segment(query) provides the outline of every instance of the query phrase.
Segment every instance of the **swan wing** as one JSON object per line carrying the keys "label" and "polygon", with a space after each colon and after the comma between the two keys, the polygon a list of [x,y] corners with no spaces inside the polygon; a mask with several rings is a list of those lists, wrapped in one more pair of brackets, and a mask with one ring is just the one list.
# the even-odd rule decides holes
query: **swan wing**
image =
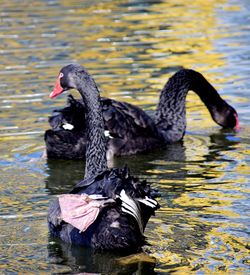
{"label": "swan wing", "polygon": [[158,137],[158,131],[154,122],[152,118],[144,111],[140,108],[134,105],[124,102],[122,102],[107,98],[101,98],[102,108],[105,125],[105,127],[109,132],[112,137],[124,138],[128,138],[130,139],[135,138],[139,136],[154,137]]}

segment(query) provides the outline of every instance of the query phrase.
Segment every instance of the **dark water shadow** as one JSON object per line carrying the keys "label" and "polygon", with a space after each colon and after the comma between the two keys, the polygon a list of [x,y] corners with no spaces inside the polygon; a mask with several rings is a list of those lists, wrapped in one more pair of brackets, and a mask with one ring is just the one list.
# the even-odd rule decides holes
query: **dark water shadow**
{"label": "dark water shadow", "polygon": [[50,263],[58,266],[64,266],[68,268],[66,270],[70,269],[70,271],[66,271],[62,273],[52,273],[55,274],[78,274],[81,272],[85,272],[88,274],[120,274],[124,275],[131,274],[136,274],[140,275],[147,274],[151,275],[156,274],[154,270],[156,261],[155,258],[150,256],[143,252],[137,254],[133,254],[128,256],[124,255],[119,255],[118,253],[100,252],[95,251],[89,248],[79,247],[81,246],[75,246],[61,242],[60,240],[55,240],[50,237],[48,247],[48,259]]}
{"label": "dark water shadow", "polygon": [[47,162],[47,171],[48,176],[45,180],[45,183],[46,187],[51,195],[55,195],[65,193],[69,191],[79,182],[83,179],[84,175],[85,164],[84,161],[78,160],[73,161],[71,160],[66,160],[48,159]]}
{"label": "dark water shadow", "polygon": [[[176,172],[171,177],[176,177],[182,166],[185,159],[185,149],[182,143],[178,143],[167,146],[167,148],[158,149],[152,152],[137,155],[133,156],[127,156],[113,159],[115,160],[112,163],[112,167],[123,167],[127,164],[132,174],[141,178],[150,178],[150,170],[156,169],[159,161],[164,161],[164,168],[169,165],[166,162],[170,162],[171,169]],[[45,180],[45,185],[51,195],[60,194],[68,191],[84,177],[85,162],[81,160],[65,160],[47,159],[47,171],[48,176]]]}
{"label": "dark water shadow", "polygon": [[[186,159],[185,148],[183,142],[168,145],[165,147],[157,149],[151,152],[135,155],[114,158],[111,167],[123,167],[127,164],[133,175],[138,176],[143,179],[146,179],[150,182],[157,183],[160,179],[177,180],[186,180],[189,176],[187,168],[186,170],[186,165],[192,163],[203,166],[205,162],[209,170],[209,162],[219,159],[230,162],[221,156],[221,152],[231,151],[235,149],[232,147],[240,142],[233,133],[225,130],[221,130],[217,133],[209,135],[210,143],[208,147],[208,153],[203,155],[204,161],[190,161]],[[45,180],[45,185],[51,195],[64,193],[70,190],[84,177],[85,161],[79,160],[65,160],[47,159],[47,171],[48,176]],[[192,177],[202,177],[205,179],[209,179],[214,178],[208,175],[192,173]],[[155,173],[156,177],[151,177],[154,175],[154,171],[161,171],[161,173]],[[185,191],[185,184],[183,184],[183,191]]]}

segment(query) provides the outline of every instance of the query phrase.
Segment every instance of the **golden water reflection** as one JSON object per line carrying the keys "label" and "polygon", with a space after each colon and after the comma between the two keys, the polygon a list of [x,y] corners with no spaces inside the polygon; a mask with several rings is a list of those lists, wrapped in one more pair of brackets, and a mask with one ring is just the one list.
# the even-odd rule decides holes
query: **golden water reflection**
{"label": "golden water reflection", "polygon": [[[245,274],[249,268],[247,229],[248,224],[246,215],[249,195],[247,188],[250,176],[249,165],[249,116],[249,35],[247,5],[243,0],[236,3],[220,0],[203,1],[199,0],[188,2],[183,0],[153,1],[80,1],[76,0],[46,1],[38,0],[10,1],[2,0],[1,4],[0,49],[0,152],[1,177],[0,182],[0,229],[0,267],[3,272],[44,273],[97,272],[105,274],[132,274],[146,274],[144,267],[148,267],[147,274],[167,274],[171,272],[178,274],[200,273],[205,274]],[[114,164],[120,167],[127,163],[135,174],[146,179],[161,191],[161,208],[149,223],[146,233],[150,245],[145,248],[146,253],[155,260],[151,262],[144,258],[139,262],[138,257],[122,259],[107,255],[89,257],[90,262],[84,260],[85,250],[67,247],[48,239],[46,216],[48,204],[54,195],[67,191],[83,177],[83,166],[81,162],[59,161],[47,161],[41,158],[43,151],[43,131],[48,128],[47,119],[53,109],[63,106],[65,101],[64,95],[55,101],[49,100],[48,96],[60,67],[71,62],[80,62],[94,75],[103,95],[135,104],[144,108],[152,114],[158,101],[159,92],[167,80],[174,72],[183,67],[196,69],[203,73],[220,92],[239,111],[242,130],[239,134],[221,130],[212,121],[208,112],[194,93],[189,93],[187,100],[187,115],[188,131],[183,143],[169,146],[167,150],[161,150],[137,156],[115,159]]]}

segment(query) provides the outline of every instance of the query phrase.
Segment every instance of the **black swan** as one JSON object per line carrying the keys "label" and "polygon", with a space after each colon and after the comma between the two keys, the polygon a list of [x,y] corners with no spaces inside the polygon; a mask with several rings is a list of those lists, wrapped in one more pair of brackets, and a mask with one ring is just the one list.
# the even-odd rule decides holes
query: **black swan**
{"label": "black swan", "polygon": [[[239,122],[237,113],[234,108],[222,99],[214,87],[198,72],[188,69],[181,69],[170,78],[161,92],[160,98],[154,119],[152,118],[141,109],[131,104],[126,103],[107,98],[101,98],[101,105],[104,118],[105,130],[107,130],[112,138],[108,139],[107,150],[107,154],[108,160],[114,156],[128,155],[150,150],[154,148],[179,141],[184,137],[186,126],[186,112],[185,101],[188,91],[192,90],[197,93],[208,109],[214,121],[222,127],[227,128],[239,129]],[[84,103],[80,100],[76,100],[70,95],[68,98],[68,106],[60,110],[56,110],[58,114],[53,115],[49,118],[49,122],[52,129],[46,130],[44,138],[45,138],[46,148],[48,158],[57,158],[74,159],[83,158],[86,145],[86,133],[84,117],[80,114],[85,111]]]}
{"label": "black swan", "polygon": [[77,184],[69,194],[60,195],[49,207],[48,220],[49,230],[52,236],[58,237],[68,243],[87,246],[100,250],[136,251],[144,244],[145,240],[143,233],[146,225],[150,217],[159,206],[155,199],[157,192],[150,187],[145,181],[141,181],[131,176],[127,168],[122,169],[114,168],[110,170],[107,169],[106,149],[106,139],[104,135],[104,126],[100,103],[99,92],[94,80],[82,66],[76,64],[72,64],[62,68],[58,77],[54,91],[50,95],[51,99],[64,91],[74,88],[78,90],[82,96],[85,107],[85,115],[86,137],[88,141],[86,147],[86,157],[85,178],[81,182]]}

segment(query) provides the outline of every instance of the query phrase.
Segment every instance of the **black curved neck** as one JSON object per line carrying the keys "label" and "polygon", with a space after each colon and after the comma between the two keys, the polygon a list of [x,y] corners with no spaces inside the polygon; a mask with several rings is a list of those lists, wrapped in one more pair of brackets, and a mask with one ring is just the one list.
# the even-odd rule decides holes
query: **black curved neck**
{"label": "black curved neck", "polygon": [[160,99],[157,108],[155,118],[155,122],[158,128],[161,132],[166,142],[174,142],[181,139],[185,133],[186,125],[186,110],[185,103],[187,94],[189,90],[193,90],[200,98],[207,107],[214,120],[219,123],[216,115],[219,111],[221,107],[225,105],[224,101],[223,101],[214,87],[199,73],[193,70],[186,69],[182,69],[172,76],[166,84],[161,92]]}
{"label": "black curved neck", "polygon": [[86,158],[85,175],[85,179],[95,175],[107,169],[106,150],[106,142],[104,134],[104,123],[100,103],[100,98],[98,89],[92,77],[88,75],[82,75],[79,77],[78,75],[78,85],[77,89],[80,93],[83,99],[86,109],[85,116],[86,114],[86,125],[87,141]]}

